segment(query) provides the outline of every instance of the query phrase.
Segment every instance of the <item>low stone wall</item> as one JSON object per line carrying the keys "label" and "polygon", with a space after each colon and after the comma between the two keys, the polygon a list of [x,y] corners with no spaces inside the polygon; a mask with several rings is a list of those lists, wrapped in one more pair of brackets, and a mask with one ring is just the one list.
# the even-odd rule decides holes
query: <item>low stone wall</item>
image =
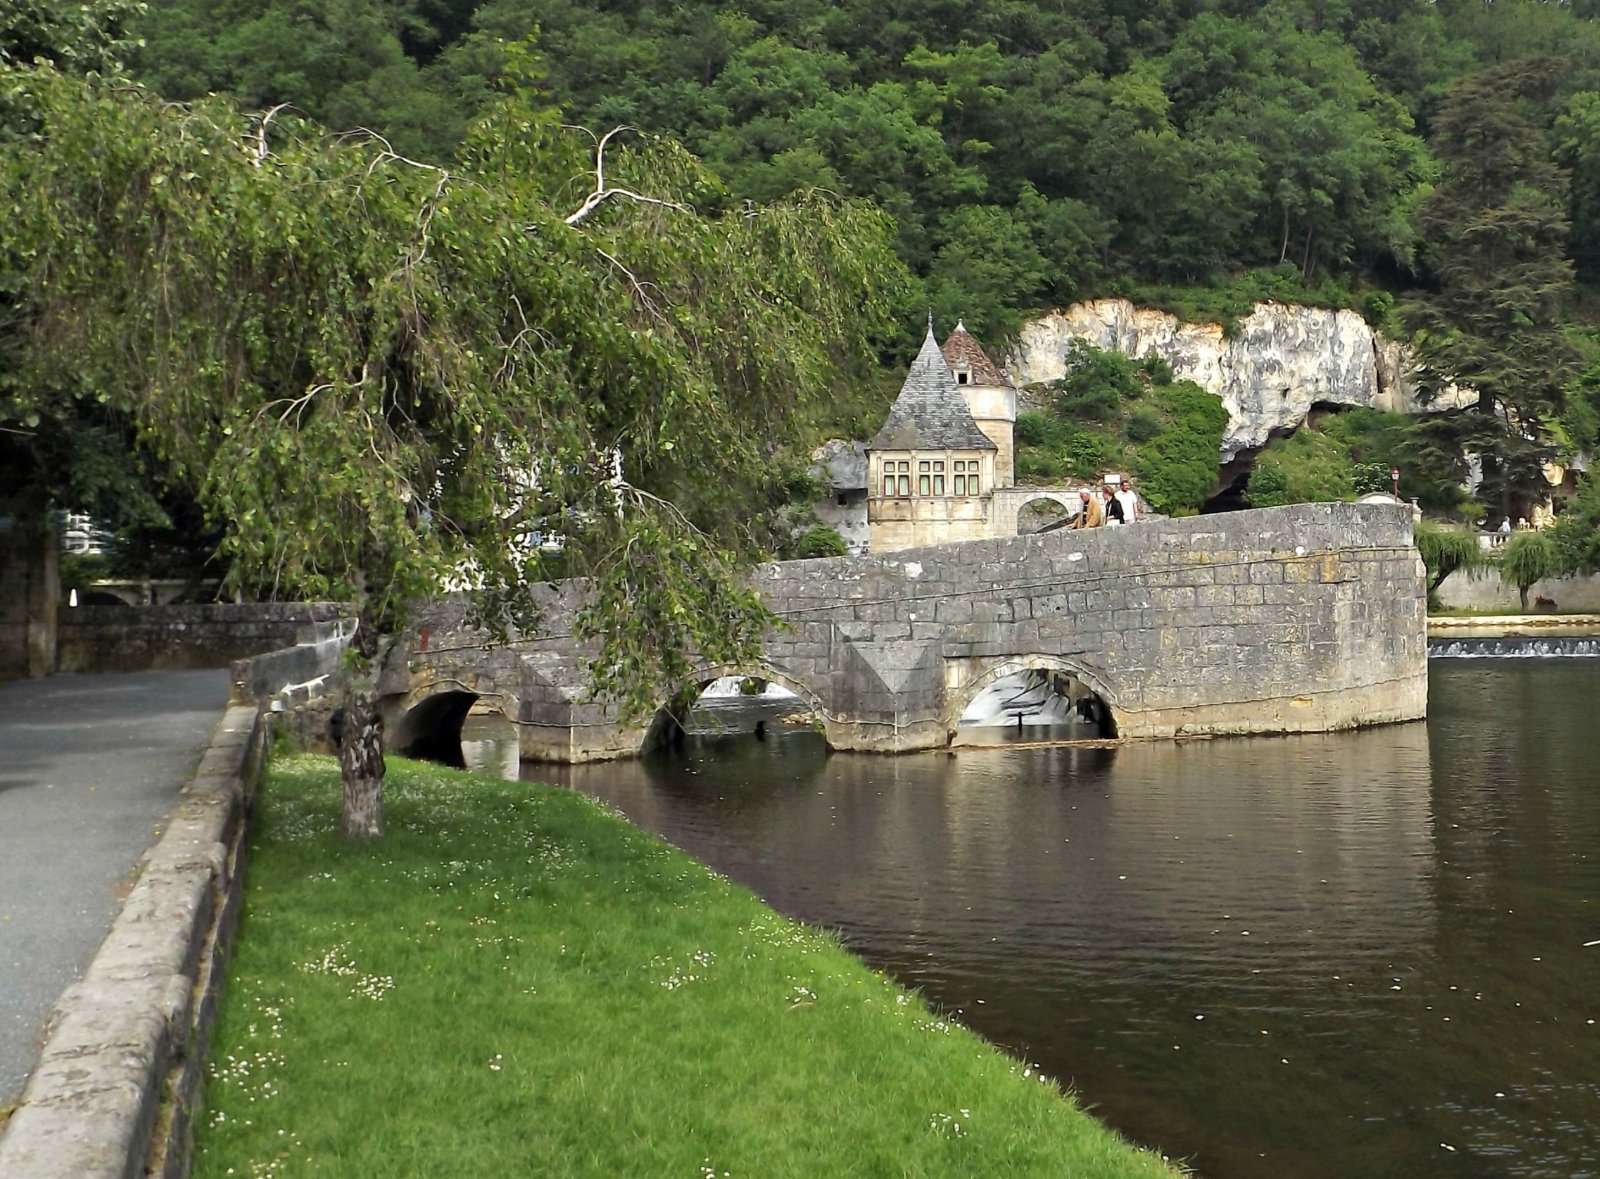
{"label": "low stone wall", "polygon": [[333,604],[251,603],[231,604],[145,606],[83,606],[62,610],[58,633],[56,669],[60,672],[108,672],[226,667],[238,660],[328,636],[341,615]]}
{"label": "low stone wall", "polygon": [[[1520,609],[1520,598],[1516,588],[1502,582],[1497,569],[1467,573],[1454,573],[1444,579],[1436,593],[1442,606],[1453,609],[1514,610]],[[1531,586],[1529,593],[1530,604],[1539,596],[1555,602],[1558,609],[1565,611],[1600,612],[1600,574],[1542,580]]]}
{"label": "low stone wall", "polygon": [[51,1015],[41,1058],[0,1138],[0,1174],[11,1179],[136,1179],[150,1174],[175,1179],[188,1175],[192,1128],[221,981],[241,902],[247,825],[264,766],[267,726],[254,707],[229,707],[162,837],[141,863],[139,878],[84,977],[64,992]]}

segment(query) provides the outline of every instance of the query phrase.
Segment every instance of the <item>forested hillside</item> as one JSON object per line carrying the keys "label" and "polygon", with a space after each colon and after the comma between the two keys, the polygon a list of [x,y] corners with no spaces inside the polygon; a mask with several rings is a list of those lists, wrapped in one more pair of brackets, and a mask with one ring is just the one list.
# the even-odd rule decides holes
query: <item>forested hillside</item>
{"label": "forested hillside", "polygon": [[[930,309],[943,325],[960,316],[994,348],[1032,311],[1107,292],[1226,322],[1258,298],[1351,306],[1412,345],[1424,386],[1462,385],[1478,392],[1477,407],[1407,428],[1406,453],[1427,453],[1442,480],[1476,455],[1483,483],[1461,513],[1517,514],[1546,492],[1542,464],[1595,450],[1600,437],[1600,346],[1592,323],[1600,249],[1600,2],[1516,0],[859,0],[681,0],[677,4],[558,0],[104,0],[81,11],[126,16],[140,43],[125,59],[133,75],[172,100],[222,91],[248,110],[292,104],[280,118],[339,131],[367,128],[414,162],[471,167],[459,150],[473,123],[508,95],[541,115],[598,130],[624,124],[672,135],[711,167],[693,202],[709,214],[814,188],[870,198],[892,217],[898,253],[913,277],[894,291],[903,338],[877,341],[892,370]],[[879,389],[839,390],[830,425],[845,432],[869,426]],[[17,18],[5,57],[28,61],[31,21]],[[1363,442],[1349,462],[1384,461]],[[28,0],[22,15],[53,8],[47,0]]]}
{"label": "forested hillside", "polygon": [[1600,237],[1591,214],[1600,198],[1600,30],[1590,17],[1594,5],[1472,0],[932,0],[758,0],[754,3],[524,0],[152,0],[136,65],[144,78],[174,99],[227,89],[250,106],[292,102],[331,127],[370,126],[419,159],[446,158],[471,118],[506,80],[540,83],[571,120],[593,126],[629,123],[675,134],[725,178],[734,196],[764,199],[812,185],[872,197],[898,220],[902,255],[928,286],[917,299],[987,335],[1013,326],[1022,311],[1117,287],[1137,294],[1138,284],[1221,284],[1254,267],[1282,267],[1271,288],[1357,304],[1363,286],[1402,288],[1430,278],[1428,240],[1418,209],[1442,167],[1430,144],[1450,84],[1472,71],[1532,56],[1547,58],[1522,110],[1572,177],[1563,198],[1575,227],[1568,247],[1584,278],[1600,277]]}

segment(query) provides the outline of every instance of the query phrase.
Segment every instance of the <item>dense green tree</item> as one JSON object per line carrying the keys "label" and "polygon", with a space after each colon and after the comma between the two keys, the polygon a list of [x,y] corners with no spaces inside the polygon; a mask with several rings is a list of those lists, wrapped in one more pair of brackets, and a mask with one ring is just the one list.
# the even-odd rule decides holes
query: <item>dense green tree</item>
{"label": "dense green tree", "polygon": [[[14,355],[0,347],[0,517],[11,517],[20,533],[48,533],[48,514],[54,507],[88,511],[114,527],[165,528],[171,520],[146,475],[126,417],[96,391],[35,387],[20,395]],[[127,24],[143,7],[134,0],[92,0],[88,3],[62,4],[44,0],[3,0],[0,4],[0,68],[7,71],[39,61],[67,73],[115,78],[133,42]],[[35,96],[26,86],[9,85],[0,90],[0,150],[27,151],[41,124]],[[0,327],[17,322],[29,313],[26,285],[17,268],[0,255]]]}
{"label": "dense green tree", "polygon": [[[537,76],[573,119],[591,126],[626,123],[675,135],[719,170],[736,196],[764,201],[815,185],[873,199],[897,219],[901,257],[926,281],[934,304],[952,303],[951,287],[974,278],[975,319],[1003,326],[1020,309],[1067,301],[1116,277],[1191,283],[1221,281],[1240,268],[1290,259],[1305,273],[1408,266],[1414,198],[1431,171],[1408,112],[1424,108],[1460,55],[1445,54],[1424,70],[1373,31],[1398,20],[1458,49],[1469,41],[1444,37],[1441,12],[1416,0],[1358,3],[1132,3],[1127,0],[951,0],[947,3],[791,0],[733,7],[720,0],[641,5],[548,0],[276,0],[251,8],[233,0],[164,0],[146,22],[145,76],[174,98],[225,88],[260,106],[288,100],[324,123],[371,126],[411,157],[438,162],[530,38],[541,58]],[[1400,96],[1384,92],[1371,71],[1390,81],[1412,87]],[[983,242],[993,247],[993,264],[973,256]]]}
{"label": "dense green tree", "polygon": [[1204,13],[1188,24],[1161,65],[1164,88],[1172,98],[1174,122],[1197,140],[1226,144],[1250,143],[1259,161],[1259,195],[1247,205],[1257,226],[1252,248],[1258,260],[1295,261],[1306,274],[1319,266],[1340,268],[1356,258],[1409,253],[1408,228],[1398,213],[1428,175],[1427,156],[1403,105],[1381,92],[1361,68],[1349,46],[1331,32],[1305,32],[1271,6],[1252,20],[1230,19]]}
{"label": "dense green tree", "polygon": [[1420,224],[1428,243],[1424,258],[1437,288],[1409,305],[1424,386],[1436,390],[1450,383],[1465,384],[1477,391],[1477,418],[1461,440],[1483,460],[1483,498],[1506,514],[1542,489],[1542,466],[1555,452],[1545,427],[1562,409],[1564,384],[1570,376],[1572,352],[1559,326],[1574,274],[1564,251],[1567,235],[1564,175],[1550,160],[1544,136],[1520,104],[1549,92],[1558,63],[1540,58],[1474,74],[1457,85],[1440,112],[1434,146],[1447,168],[1442,181],[1421,207]]}
{"label": "dense green tree", "polygon": [[1588,574],[1600,573],[1600,480],[1586,479],[1582,485],[1577,496],[1566,504],[1550,534],[1557,547],[1564,571]]}
{"label": "dense green tree", "polygon": [[[368,675],[381,638],[403,627],[408,602],[452,582],[469,588],[487,625],[537,627],[535,583],[554,572],[587,575],[593,596],[580,625],[598,644],[595,687],[624,705],[647,706],[688,676],[692,659],[728,660],[748,651],[767,618],[740,570],[758,551],[744,505],[769,476],[774,448],[826,399],[833,376],[864,364],[900,281],[884,217],[869,208],[811,194],[771,207],[729,206],[715,179],[674,143],[633,134],[583,135],[517,98],[475,125],[451,169],[416,164],[375,141],[325,135],[285,117],[248,119],[222,100],[175,108],[138,89],[83,84],[50,70],[8,72],[3,86],[28,91],[44,118],[38,147],[0,157],[0,198],[11,212],[0,243],[30,313],[6,323],[5,349],[20,359],[12,396],[25,413],[38,389],[102,398],[131,417],[162,464],[196,485],[237,578],[259,577],[283,593],[348,600],[358,620],[355,650]],[[356,675],[341,754],[346,782],[344,833],[362,839],[382,831],[382,760],[369,680]]]}
{"label": "dense green tree", "polygon": [[1572,95],[1555,124],[1556,146],[1555,157],[1570,174],[1568,212],[1571,228],[1570,254],[1578,277],[1587,282],[1600,281],[1600,91],[1586,90]]}

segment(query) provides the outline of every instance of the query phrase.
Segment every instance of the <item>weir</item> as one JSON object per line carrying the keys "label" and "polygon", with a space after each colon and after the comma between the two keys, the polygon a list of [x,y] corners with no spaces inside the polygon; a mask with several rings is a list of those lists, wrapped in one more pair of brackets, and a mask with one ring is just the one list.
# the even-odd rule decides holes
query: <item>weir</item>
{"label": "weir", "polygon": [[[1426,713],[1427,657],[1423,564],[1413,546],[1410,509],[1386,504],[1316,504],[1140,523],[1135,526],[972,541],[882,554],[762,565],[752,578],[781,624],[764,636],[759,664],[698,667],[692,688],[723,675],[750,676],[778,684],[805,699],[832,748],[900,753],[947,746],[972,699],[1003,676],[1032,669],[1069,676],[1103,702],[1115,733],[1129,738],[1322,731],[1421,718]],[[589,695],[587,667],[596,652],[570,635],[584,587],[563,582],[545,589],[541,631],[495,646],[465,625],[465,604],[446,600],[426,609],[386,663],[378,685],[390,733],[408,742],[456,735],[426,731],[444,718],[459,726],[464,695],[513,722],[524,759],[575,762],[638,754],[646,742],[652,717],[627,720]]]}

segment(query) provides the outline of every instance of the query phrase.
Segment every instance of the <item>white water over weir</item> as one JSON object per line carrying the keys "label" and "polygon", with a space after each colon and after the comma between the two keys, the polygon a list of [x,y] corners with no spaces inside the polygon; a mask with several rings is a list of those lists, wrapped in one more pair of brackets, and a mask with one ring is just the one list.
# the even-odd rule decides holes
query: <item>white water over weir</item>
{"label": "white water over weir", "polygon": [[1600,656],[1600,636],[1507,637],[1439,638],[1428,643],[1429,658],[1523,658],[1590,657]]}

